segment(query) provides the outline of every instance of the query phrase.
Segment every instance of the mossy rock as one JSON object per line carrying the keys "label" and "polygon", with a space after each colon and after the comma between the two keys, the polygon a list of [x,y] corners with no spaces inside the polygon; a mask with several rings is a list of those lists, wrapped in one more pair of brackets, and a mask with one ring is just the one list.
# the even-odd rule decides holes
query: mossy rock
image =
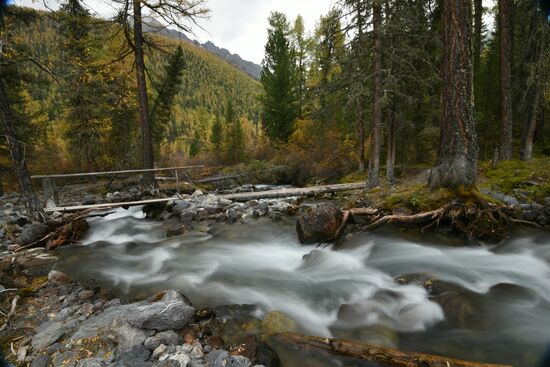
{"label": "mossy rock", "polygon": [[277,311],[269,312],[261,322],[261,326],[264,333],[268,334],[288,332],[297,332],[298,330],[297,324],[285,314],[281,312]]}

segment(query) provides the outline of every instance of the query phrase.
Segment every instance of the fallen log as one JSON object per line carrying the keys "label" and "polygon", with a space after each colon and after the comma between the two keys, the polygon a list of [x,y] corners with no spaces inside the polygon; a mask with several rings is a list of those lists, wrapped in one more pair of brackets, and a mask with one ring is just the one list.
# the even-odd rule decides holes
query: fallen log
{"label": "fallen log", "polygon": [[[363,189],[365,185],[364,181],[359,183],[340,184],[299,188],[290,188],[274,190],[219,195],[218,197],[234,201],[243,202],[253,200],[283,198],[292,197],[313,196],[321,194]],[[120,207],[142,206],[148,204],[165,203],[177,199],[177,197],[165,198],[126,202],[110,203],[87,205],[83,205],[68,207],[50,207],[45,209],[46,212],[59,212],[63,213],[70,212],[74,212],[86,210],[105,210]]]}
{"label": "fallen log", "polygon": [[407,367],[513,367],[509,365],[493,364],[466,361],[428,354],[401,351],[394,349],[376,346],[365,343],[346,340],[332,339],[313,336],[309,336],[295,333],[282,333],[278,334],[274,334],[273,337],[287,343],[298,344],[304,345],[313,348],[321,349],[339,355],[360,359],[371,362],[384,364],[388,366]]}

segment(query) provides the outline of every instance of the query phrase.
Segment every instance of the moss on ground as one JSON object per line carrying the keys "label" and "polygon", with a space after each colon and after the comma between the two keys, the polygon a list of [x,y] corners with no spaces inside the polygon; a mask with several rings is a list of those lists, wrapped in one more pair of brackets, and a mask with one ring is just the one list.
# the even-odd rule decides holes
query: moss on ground
{"label": "moss on ground", "polygon": [[480,187],[505,193],[505,194],[517,196],[518,194],[522,196],[520,199],[531,201],[537,201],[545,197],[550,196],[550,157],[538,157],[528,162],[515,160],[502,162],[494,167],[488,162],[479,162],[481,176],[479,184]]}

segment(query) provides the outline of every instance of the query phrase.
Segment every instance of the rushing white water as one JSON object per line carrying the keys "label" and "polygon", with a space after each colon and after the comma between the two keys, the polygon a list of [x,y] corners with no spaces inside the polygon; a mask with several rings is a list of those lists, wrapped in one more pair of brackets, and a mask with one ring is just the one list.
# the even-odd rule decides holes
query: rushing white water
{"label": "rushing white water", "polygon": [[[341,248],[305,246],[298,243],[291,223],[274,223],[265,219],[251,224],[220,225],[210,234],[196,232],[168,239],[166,235],[167,223],[146,221],[139,208],[120,210],[104,218],[90,219],[91,227],[82,245],[62,249],[62,267],[79,278],[95,278],[100,283],[126,293],[151,292],[169,288],[182,289],[197,305],[258,304],[263,311],[276,310],[285,312],[307,332],[318,335],[332,336],[334,326],[356,328],[382,325],[396,331],[421,335],[423,340],[440,339],[450,343],[467,337],[487,345],[496,339],[529,341],[540,349],[550,338],[550,316],[548,306],[550,299],[550,242],[547,237],[532,236],[515,239],[492,251],[486,247],[452,247],[439,244],[437,240],[420,243],[392,234],[357,234]],[[521,287],[530,296],[487,298],[491,308],[492,329],[466,336],[461,329],[439,330],[437,324],[445,318],[441,307],[429,299],[426,291],[417,285],[398,285],[393,280],[397,275],[427,271],[436,278],[459,285],[479,295],[488,294],[493,286],[505,284]],[[338,321],[338,311],[342,304],[352,304],[360,309],[364,317],[350,326]]]}

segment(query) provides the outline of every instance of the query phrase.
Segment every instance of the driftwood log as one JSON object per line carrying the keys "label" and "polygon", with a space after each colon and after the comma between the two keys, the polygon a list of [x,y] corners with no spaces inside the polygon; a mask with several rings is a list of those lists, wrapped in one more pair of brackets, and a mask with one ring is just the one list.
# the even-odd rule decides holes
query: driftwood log
{"label": "driftwood log", "polygon": [[404,367],[512,367],[509,365],[491,364],[466,361],[428,354],[401,351],[394,349],[376,346],[365,343],[346,340],[332,339],[313,336],[309,336],[295,333],[282,333],[274,335],[274,338],[287,343],[306,346],[307,347],[321,349],[336,354],[382,364],[389,366]]}

